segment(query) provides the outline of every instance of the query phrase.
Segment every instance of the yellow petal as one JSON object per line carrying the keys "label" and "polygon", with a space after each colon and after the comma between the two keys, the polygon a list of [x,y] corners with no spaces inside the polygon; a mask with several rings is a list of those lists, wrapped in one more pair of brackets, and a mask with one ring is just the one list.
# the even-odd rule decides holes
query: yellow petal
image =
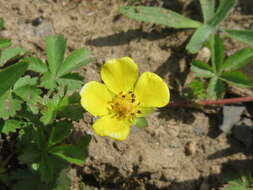
{"label": "yellow petal", "polygon": [[126,92],[133,88],[138,76],[138,68],[137,66],[131,58],[127,57],[122,57],[124,58],[116,59],[112,59],[108,61],[102,66],[101,73],[101,77],[104,82],[109,89],[116,94],[120,92]]}
{"label": "yellow petal", "polygon": [[93,124],[93,128],[96,133],[101,136],[108,136],[116,140],[124,140],[128,137],[130,129],[130,123],[127,123],[129,122],[123,120],[119,120],[115,118],[113,118],[109,115],[108,115],[99,119]]}
{"label": "yellow petal", "polygon": [[109,104],[108,104],[112,99],[112,97],[107,88],[104,84],[95,81],[91,81],[91,82],[86,83],[83,87],[80,92],[81,100],[81,105],[90,113],[95,116],[102,116],[108,114],[108,110]]}
{"label": "yellow petal", "polygon": [[144,107],[162,107],[169,103],[170,95],[168,87],[164,81],[157,75],[153,73],[149,72],[144,72],[140,77],[135,87],[134,93],[136,94],[138,101],[140,101],[140,105]]}

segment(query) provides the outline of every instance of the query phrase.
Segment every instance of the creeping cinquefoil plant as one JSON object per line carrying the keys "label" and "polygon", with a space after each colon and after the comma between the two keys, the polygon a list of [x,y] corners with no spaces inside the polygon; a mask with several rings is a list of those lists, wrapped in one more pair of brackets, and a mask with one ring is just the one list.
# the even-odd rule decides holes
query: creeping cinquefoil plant
{"label": "creeping cinquefoil plant", "polygon": [[170,95],[168,87],[164,81],[157,75],[151,72],[144,72],[138,80],[138,67],[132,59],[128,57],[124,57],[119,59],[113,59],[108,61],[102,66],[101,73],[101,77],[104,83],[93,81],[86,83],[80,91],[81,99],[81,104],[90,114],[101,117],[93,124],[93,128],[96,133],[101,136],[108,136],[117,140],[123,140],[127,138],[131,126],[136,124],[141,119],[157,107],[163,107],[169,103]]}

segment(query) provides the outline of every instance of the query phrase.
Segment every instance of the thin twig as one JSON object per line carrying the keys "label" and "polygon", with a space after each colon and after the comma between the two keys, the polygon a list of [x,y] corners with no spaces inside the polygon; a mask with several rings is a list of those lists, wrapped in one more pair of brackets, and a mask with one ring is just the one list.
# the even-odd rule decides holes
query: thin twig
{"label": "thin twig", "polygon": [[197,105],[201,105],[205,106],[212,105],[228,104],[244,102],[248,102],[253,101],[253,96],[251,96],[249,97],[231,98],[222,99],[214,100],[205,100],[193,102],[194,101],[171,101],[169,105],[169,106],[178,107],[195,107]]}

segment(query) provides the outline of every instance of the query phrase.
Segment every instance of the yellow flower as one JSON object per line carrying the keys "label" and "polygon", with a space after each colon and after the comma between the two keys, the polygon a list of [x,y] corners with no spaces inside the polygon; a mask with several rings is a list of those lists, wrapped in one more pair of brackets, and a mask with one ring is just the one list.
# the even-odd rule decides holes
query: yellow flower
{"label": "yellow flower", "polygon": [[81,100],[81,104],[90,114],[101,117],[93,124],[93,128],[96,133],[101,136],[108,136],[117,140],[122,140],[126,139],[129,133],[131,125],[132,125],[136,122],[136,118],[145,116],[146,114],[151,112],[155,107],[162,107],[169,103],[170,95],[168,87],[164,81],[160,77],[153,73],[149,72],[144,72],[138,80],[138,67],[130,57],[125,57],[118,59],[113,59],[108,61],[102,66],[101,73],[101,77],[104,83],[105,84],[94,81],[89,82],[84,85],[80,92]]}

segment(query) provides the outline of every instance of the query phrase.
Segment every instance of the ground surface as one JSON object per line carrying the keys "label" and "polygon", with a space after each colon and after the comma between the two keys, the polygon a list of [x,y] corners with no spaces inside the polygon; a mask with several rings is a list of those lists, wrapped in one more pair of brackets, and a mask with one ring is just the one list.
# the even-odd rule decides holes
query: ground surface
{"label": "ground surface", "polygon": [[[222,189],[226,172],[237,172],[237,170],[252,167],[252,155],[248,153],[244,145],[232,137],[220,133],[218,129],[220,118],[219,109],[205,110],[195,110],[187,108],[167,108],[157,111],[149,117],[149,127],[143,130],[133,129],[127,141],[119,142],[106,138],[96,136],[91,129],[93,119],[88,113],[84,113],[84,119],[76,127],[91,134],[93,138],[89,147],[89,156],[84,168],[75,168],[70,172],[73,176],[73,190],[79,189],[78,184],[83,181],[86,185],[84,189],[91,190],[110,189],[135,190],[167,189],[174,190],[196,190]],[[184,49],[192,30],[179,30],[165,29],[160,27],[133,21],[119,15],[118,8],[126,3],[122,0],[0,0],[0,16],[6,20],[6,30],[1,32],[1,36],[12,39],[16,43],[34,52],[44,58],[43,46],[43,37],[52,33],[62,33],[68,41],[69,52],[76,48],[85,47],[90,50],[97,61],[79,71],[84,74],[86,81],[93,80],[99,80],[99,68],[104,61],[111,58],[118,58],[124,56],[130,56],[139,64],[140,72],[151,71],[160,75],[170,86],[173,99],[178,99],[189,72],[189,65],[194,56],[188,56]],[[253,5],[251,1],[241,0],[237,8],[223,25],[235,28],[252,28],[253,20]],[[191,16],[196,19],[201,20],[197,2],[185,0],[159,1],[143,0],[143,4],[148,5],[163,6]],[[226,40],[226,46],[228,55],[244,46],[232,40]],[[252,93],[252,91],[239,91],[239,95]],[[33,20],[37,18],[41,18],[41,23]],[[252,77],[252,71],[246,69]]]}

